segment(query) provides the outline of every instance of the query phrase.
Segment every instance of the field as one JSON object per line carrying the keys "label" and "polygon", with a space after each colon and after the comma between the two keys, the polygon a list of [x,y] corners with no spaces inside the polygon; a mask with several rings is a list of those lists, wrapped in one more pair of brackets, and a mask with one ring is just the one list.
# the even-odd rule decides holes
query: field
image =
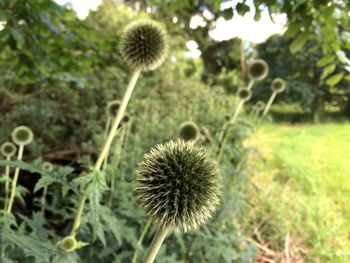
{"label": "field", "polygon": [[259,148],[259,157],[252,158],[256,164],[256,173],[252,178],[253,183],[259,190],[258,198],[254,198],[254,220],[258,222],[255,231],[265,245],[284,252],[284,257],[290,257],[291,262],[350,262],[349,248],[350,218],[349,202],[350,198],[350,144],[349,140],[350,124],[336,124],[302,125],[297,126],[272,124],[263,126],[247,144]]}

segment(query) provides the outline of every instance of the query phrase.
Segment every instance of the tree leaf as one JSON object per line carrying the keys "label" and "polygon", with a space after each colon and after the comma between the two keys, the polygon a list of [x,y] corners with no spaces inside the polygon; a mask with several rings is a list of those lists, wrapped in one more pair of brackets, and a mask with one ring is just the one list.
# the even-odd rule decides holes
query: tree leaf
{"label": "tree leaf", "polygon": [[308,32],[304,32],[300,34],[299,34],[297,38],[293,41],[289,47],[290,52],[294,54],[295,53],[301,50],[307,42],[309,37],[309,33]]}
{"label": "tree leaf", "polygon": [[233,15],[233,9],[231,8],[227,8],[229,9],[224,9],[222,12],[222,14],[225,20],[229,20],[232,19]]}
{"label": "tree leaf", "polygon": [[17,28],[11,28],[11,34],[12,36],[15,40],[17,44],[18,48],[24,47],[23,46],[25,42],[25,39],[23,35],[22,31],[21,31]]}
{"label": "tree leaf", "polygon": [[247,5],[243,3],[237,3],[236,8],[237,11],[239,15],[244,16],[244,14],[250,11],[250,7]]}
{"label": "tree leaf", "polygon": [[326,80],[326,84],[330,86],[334,86],[342,80],[344,76],[344,72],[340,72],[342,73],[339,73],[335,75],[332,76]]}
{"label": "tree leaf", "polygon": [[331,63],[335,60],[335,56],[331,54],[326,56],[325,56],[320,59],[317,61],[317,65],[318,67],[322,67],[326,66],[326,65]]}
{"label": "tree leaf", "polygon": [[329,65],[326,67],[324,69],[321,76],[321,80],[325,79],[327,77],[334,72],[335,68],[336,68],[336,64],[333,64]]}

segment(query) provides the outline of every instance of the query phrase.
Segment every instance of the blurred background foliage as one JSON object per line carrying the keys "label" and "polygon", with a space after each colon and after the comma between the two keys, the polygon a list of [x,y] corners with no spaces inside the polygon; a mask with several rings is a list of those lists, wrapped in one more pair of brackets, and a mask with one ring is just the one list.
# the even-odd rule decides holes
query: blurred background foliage
{"label": "blurred background foliage", "polygon": [[[201,127],[205,145],[210,145],[227,117],[232,115],[236,90],[247,83],[246,62],[257,57],[266,60],[270,66],[270,73],[267,79],[257,84],[247,112],[254,103],[260,100],[266,101],[270,94],[269,87],[273,78],[282,76],[287,82],[288,90],[278,98],[271,115],[276,120],[297,122],[318,121],[329,118],[350,118],[350,26],[349,15],[350,3],[346,1],[319,1],[299,0],[289,1],[267,0],[254,0],[255,19],[259,19],[262,11],[267,10],[273,19],[274,14],[285,13],[287,17],[287,30],[283,36],[273,35],[265,42],[257,45],[237,38],[224,41],[216,41],[209,37],[209,32],[221,17],[227,20],[251,10],[246,0],[224,9],[221,0],[129,1],[106,0],[83,21],[78,19],[72,9],[49,0],[1,0],[0,5],[0,120],[0,142],[8,140],[13,128],[19,125],[28,125],[34,130],[35,142],[26,149],[25,161],[31,161],[40,157],[53,163],[74,166],[76,174],[87,170],[87,166],[96,158],[103,140],[107,102],[122,96],[130,71],[121,58],[118,50],[119,38],[125,25],[138,18],[152,18],[165,24],[170,38],[169,59],[156,71],[142,74],[127,110],[131,117],[122,157],[118,167],[108,167],[107,173],[117,173],[119,180],[112,209],[103,211],[104,220],[113,222],[117,225],[107,227],[107,242],[119,242],[118,250],[110,246],[104,247],[102,241],[94,244],[91,254],[79,252],[86,262],[108,261],[112,258],[117,262],[128,262],[144,222],[143,215],[138,209],[132,195],[134,170],[143,153],[155,144],[176,137],[179,123],[191,119]],[[251,204],[245,193],[255,188],[244,179],[252,173],[245,160],[246,152],[255,150],[243,147],[243,140],[252,132],[248,122],[240,122],[234,134],[221,168],[231,186],[233,181],[236,186],[226,192],[226,203],[209,225],[200,231],[184,235],[174,235],[160,253],[161,262],[234,262],[254,262],[256,249],[244,236],[252,232],[250,218],[243,213]],[[39,216],[36,201],[38,195],[29,193],[24,204],[16,201],[15,210],[42,223],[31,228],[35,235],[57,240],[67,228],[75,202],[72,191],[69,199],[57,200],[57,192],[52,192],[48,219],[61,218],[44,229],[45,220]],[[188,40],[195,40],[201,53],[200,58],[192,59],[185,55]],[[38,180],[24,175],[19,183],[32,190]],[[193,15],[200,15],[206,24],[195,28],[189,27]],[[278,227],[265,234],[272,236]],[[204,15],[205,10],[213,15],[209,18]],[[87,228],[84,236],[87,240],[90,232]],[[244,164],[232,170],[239,162]],[[20,255],[16,260],[23,260],[24,256]],[[279,237],[275,243],[284,241]],[[118,220],[112,219],[113,212]]]}

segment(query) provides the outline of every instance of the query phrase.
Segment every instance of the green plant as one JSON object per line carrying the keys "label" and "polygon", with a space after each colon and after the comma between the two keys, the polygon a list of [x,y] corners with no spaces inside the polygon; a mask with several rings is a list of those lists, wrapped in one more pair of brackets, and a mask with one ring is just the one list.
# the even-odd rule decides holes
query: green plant
{"label": "green plant", "polygon": [[139,166],[137,178],[137,194],[140,206],[144,208],[149,219],[159,225],[157,232],[150,246],[147,254],[144,260],[145,263],[150,263],[154,261],[160,247],[168,232],[176,229],[186,231],[197,227],[202,224],[211,216],[219,202],[220,184],[220,177],[217,170],[216,163],[210,160],[202,148],[193,142],[187,142],[180,140],[176,140],[155,146],[149,153],[145,155],[143,160]]}
{"label": "green plant", "polygon": [[[17,126],[13,131],[11,135],[12,137],[13,142],[19,146],[17,160],[22,160],[24,148],[25,145],[27,145],[32,142],[33,138],[33,133],[29,127],[25,126]],[[11,192],[8,204],[6,210],[7,213],[11,213],[12,207],[14,201],[16,190],[17,183],[19,175],[20,169],[19,167],[16,167],[13,178]]]}
{"label": "green plant", "polygon": [[[16,151],[16,146],[11,142],[4,142],[1,146],[0,150],[1,154],[5,157],[7,161],[10,161],[12,156],[15,155]],[[7,165],[6,164],[5,171],[5,196],[4,207],[4,211],[6,211],[7,204],[8,200],[9,189],[10,183],[10,167]]]}
{"label": "green plant", "polygon": [[[112,122],[108,135],[93,169],[98,173],[100,170],[103,162],[108,155],[110,147],[115,136],[116,132],[125,112],[128,103],[140,74],[142,71],[153,70],[160,66],[165,58],[167,50],[167,42],[164,30],[160,25],[152,21],[136,21],[127,27],[122,36],[120,48],[121,53],[127,64],[128,64],[133,68],[133,72],[130,81],[123,97],[117,114]],[[84,192],[80,197],[70,236],[75,237],[81,224],[81,219],[87,196]]]}

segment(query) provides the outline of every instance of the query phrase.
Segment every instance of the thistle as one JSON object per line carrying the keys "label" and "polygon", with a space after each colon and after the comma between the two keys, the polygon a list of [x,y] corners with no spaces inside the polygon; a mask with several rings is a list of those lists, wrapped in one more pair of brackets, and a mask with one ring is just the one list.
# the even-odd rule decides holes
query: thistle
{"label": "thistle", "polygon": [[155,146],[149,153],[145,155],[143,160],[139,165],[137,177],[137,196],[141,207],[145,209],[146,215],[152,222],[157,223],[159,227],[143,263],[149,263],[153,261],[167,233],[172,230],[181,230],[186,231],[196,228],[210,218],[216,207],[219,203],[220,187],[220,178],[217,167],[215,162],[209,159],[203,148],[197,145],[193,142],[187,142],[180,139]]}
{"label": "thistle", "polygon": [[[13,131],[11,135],[12,137],[13,142],[19,146],[18,155],[17,160],[22,160],[23,154],[24,146],[27,145],[32,142],[33,138],[33,133],[31,129],[29,127],[25,126],[17,126]],[[11,192],[10,197],[6,211],[7,213],[11,213],[13,203],[15,196],[16,188],[19,175],[20,169],[19,167],[16,167],[12,184]]]}
{"label": "thistle", "polygon": [[[133,72],[123,97],[117,114],[112,121],[106,140],[99,155],[94,168],[98,171],[100,170],[104,160],[108,154],[109,150],[118,128],[123,118],[127,106],[139,76],[142,71],[147,71],[156,69],[164,62],[167,51],[167,41],[165,32],[159,24],[150,20],[145,21],[137,21],[128,26],[125,30],[121,38],[120,52],[126,63],[132,68]],[[75,237],[79,228],[82,214],[87,196],[84,192],[80,197],[71,232],[71,236]]]}
{"label": "thistle", "polygon": [[199,134],[199,129],[195,122],[190,121],[186,121],[181,124],[179,128],[179,137],[184,140],[186,141],[193,140],[195,141],[198,138]]}
{"label": "thistle", "polygon": [[75,238],[71,236],[68,236],[66,237],[58,243],[59,248],[64,252],[70,252],[76,249],[77,243],[77,242]]}
{"label": "thistle", "polygon": [[266,106],[264,102],[263,101],[259,101],[255,104],[255,108],[257,112],[262,112],[260,111],[264,110],[265,106]]}
{"label": "thistle", "polygon": [[236,94],[238,98],[242,101],[246,102],[247,101],[251,98],[252,94],[251,90],[247,88],[240,88],[237,92],[237,94]]}
{"label": "thistle", "polygon": [[278,94],[284,91],[286,87],[285,81],[283,79],[279,78],[276,78],[272,81],[271,86],[272,94],[264,110],[263,115],[264,116],[266,115],[271,107],[273,102],[277,95]]}
{"label": "thistle", "polygon": [[271,90],[274,92],[279,93],[283,92],[285,89],[286,85],[284,80],[280,78],[275,78],[272,82],[271,86]]}
{"label": "thistle", "polygon": [[143,71],[147,71],[155,69],[161,65],[165,59],[167,51],[167,43],[164,29],[158,24],[152,21],[143,20],[145,21],[137,21],[129,25],[125,31],[122,37],[121,44],[121,54],[124,60],[134,69],[139,69]]}
{"label": "thistle", "polygon": [[259,81],[264,79],[268,75],[269,69],[268,65],[264,60],[260,59],[255,59],[248,67],[248,74],[251,79],[255,81]]}
{"label": "thistle", "polygon": [[[10,161],[12,156],[14,156],[16,152],[16,146],[11,142],[4,142],[1,146],[0,151],[3,156],[6,157],[6,161]],[[7,164],[5,167],[5,194],[4,211],[6,211],[6,206],[7,208],[9,190],[10,182],[10,168]]]}

